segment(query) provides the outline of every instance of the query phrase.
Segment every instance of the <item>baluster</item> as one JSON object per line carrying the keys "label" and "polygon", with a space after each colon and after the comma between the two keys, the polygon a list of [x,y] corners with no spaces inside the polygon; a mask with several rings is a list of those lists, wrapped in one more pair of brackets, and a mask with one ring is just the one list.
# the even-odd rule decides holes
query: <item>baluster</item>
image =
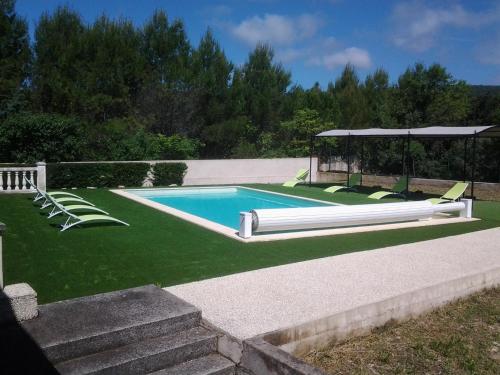
{"label": "baluster", "polygon": [[19,171],[15,171],[14,174],[14,190],[19,190]]}
{"label": "baluster", "polygon": [[29,177],[30,185],[30,190],[35,190],[34,187],[34,170],[31,170],[30,173],[30,179]]}
{"label": "baluster", "polygon": [[7,185],[6,190],[9,191],[12,189],[11,186],[11,172],[9,171],[7,171]]}
{"label": "baluster", "polygon": [[21,181],[20,180],[21,184],[21,188],[22,190],[26,190],[26,182],[25,178],[27,173],[26,171],[21,171],[21,177],[20,175]]}
{"label": "baluster", "polygon": [[4,172],[2,171],[0,171],[0,191],[3,191],[4,189],[4,182],[3,178]]}

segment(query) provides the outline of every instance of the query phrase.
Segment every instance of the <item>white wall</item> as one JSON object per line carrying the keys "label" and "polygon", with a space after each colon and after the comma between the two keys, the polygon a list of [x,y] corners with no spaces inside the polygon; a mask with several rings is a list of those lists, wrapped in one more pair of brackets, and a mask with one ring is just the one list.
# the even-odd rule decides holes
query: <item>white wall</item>
{"label": "white wall", "polygon": [[[166,160],[144,161],[107,161],[85,162],[70,162],[70,164],[105,163],[120,163],[143,162],[152,164],[164,162],[184,162],[188,167],[186,176],[184,178],[184,185],[236,184],[251,183],[282,183],[294,177],[300,168],[309,169],[310,158],[307,157],[303,158],[285,158],[263,159],[225,159],[203,160]],[[312,182],[315,182],[317,178],[317,170],[318,158],[312,157]],[[146,186],[151,184],[146,178],[145,185]]]}
{"label": "white wall", "polygon": [[[299,169],[304,168],[309,169],[309,158],[277,158],[275,159],[230,159],[208,160],[177,160],[171,162],[183,162],[187,164],[188,168],[186,176],[184,178],[184,185],[234,184],[249,183],[281,183],[294,177]],[[317,158],[312,158],[312,182],[316,181],[317,162]]]}

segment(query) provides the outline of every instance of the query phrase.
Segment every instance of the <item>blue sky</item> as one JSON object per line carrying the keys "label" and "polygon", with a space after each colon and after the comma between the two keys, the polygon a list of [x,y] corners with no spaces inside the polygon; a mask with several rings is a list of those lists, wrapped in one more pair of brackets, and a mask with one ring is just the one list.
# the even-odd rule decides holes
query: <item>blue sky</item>
{"label": "blue sky", "polygon": [[82,15],[85,22],[91,22],[103,12],[112,17],[126,17],[141,26],[151,15],[155,8],[163,8],[171,18],[181,18],[185,23],[187,32],[192,44],[196,46],[207,27],[211,28],[230,59],[237,64],[244,63],[250,51],[259,40],[271,44],[275,50],[276,56],[292,74],[293,81],[307,88],[317,81],[324,87],[338,76],[344,65],[349,62],[355,66],[362,77],[380,67],[387,69],[393,82],[409,66],[418,61],[427,64],[437,62],[445,66],[454,77],[475,84],[500,84],[500,0],[446,0],[436,1],[412,0],[408,1],[342,0],[229,0],[212,1],[190,0],[91,0],[71,1],[49,0],[17,0],[17,11],[29,21],[31,33],[40,14],[45,11],[51,12],[56,6],[67,4]]}

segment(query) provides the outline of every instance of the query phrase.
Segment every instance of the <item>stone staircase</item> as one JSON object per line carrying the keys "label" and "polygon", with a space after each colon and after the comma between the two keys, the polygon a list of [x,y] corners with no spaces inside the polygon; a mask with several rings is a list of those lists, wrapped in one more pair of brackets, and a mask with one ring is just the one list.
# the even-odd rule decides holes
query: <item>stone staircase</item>
{"label": "stone staircase", "polygon": [[162,289],[150,285],[147,286],[59,302],[40,306],[38,318],[23,323],[23,327],[39,345],[48,359],[52,362],[60,374],[102,374],[217,375],[236,374],[235,364],[217,353],[217,334],[201,326],[201,311]]}

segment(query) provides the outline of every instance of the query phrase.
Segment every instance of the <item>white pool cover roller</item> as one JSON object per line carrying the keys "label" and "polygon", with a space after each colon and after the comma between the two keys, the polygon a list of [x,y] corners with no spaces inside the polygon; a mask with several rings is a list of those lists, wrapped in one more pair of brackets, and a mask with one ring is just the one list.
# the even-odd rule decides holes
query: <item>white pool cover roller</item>
{"label": "white pool cover roller", "polygon": [[252,229],[253,233],[262,232],[267,232],[325,228],[399,222],[429,219],[437,212],[448,212],[464,210],[465,204],[461,202],[446,203],[439,205],[433,205],[428,201],[420,201],[416,202],[408,202],[341,206],[274,209],[260,209],[252,210]]}

